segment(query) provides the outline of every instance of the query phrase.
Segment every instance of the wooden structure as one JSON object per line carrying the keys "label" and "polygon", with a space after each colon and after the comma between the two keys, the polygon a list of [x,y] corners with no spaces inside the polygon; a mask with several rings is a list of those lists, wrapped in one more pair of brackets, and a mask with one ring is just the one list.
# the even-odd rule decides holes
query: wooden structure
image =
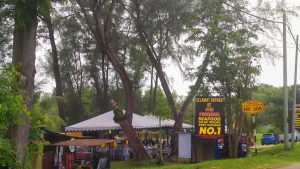
{"label": "wooden structure", "polygon": [[210,160],[214,160],[216,156],[216,150],[215,152],[216,144],[216,140],[206,140],[198,138],[194,136],[192,140],[192,162],[195,163],[202,162]]}

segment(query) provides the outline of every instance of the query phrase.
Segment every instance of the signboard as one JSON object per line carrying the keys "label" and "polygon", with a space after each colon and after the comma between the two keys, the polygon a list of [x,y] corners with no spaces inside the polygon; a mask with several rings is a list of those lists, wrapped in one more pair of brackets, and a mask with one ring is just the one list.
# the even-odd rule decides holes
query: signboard
{"label": "signboard", "polygon": [[263,102],[255,100],[250,100],[252,101],[243,102],[242,105],[242,111],[246,113],[255,114],[263,111],[264,110],[264,106]]}
{"label": "signboard", "polygon": [[99,158],[98,165],[97,164],[97,169],[106,169],[107,168],[106,165],[107,167],[107,162],[108,162],[107,158]]}
{"label": "signboard", "polygon": [[196,106],[195,127],[195,135],[198,137],[205,139],[213,139],[220,138],[224,124],[223,123],[224,101],[223,97],[196,97],[195,100]]}
{"label": "signboard", "polygon": [[295,123],[295,127],[296,129],[300,129],[300,104],[296,104],[295,120],[294,123]]}

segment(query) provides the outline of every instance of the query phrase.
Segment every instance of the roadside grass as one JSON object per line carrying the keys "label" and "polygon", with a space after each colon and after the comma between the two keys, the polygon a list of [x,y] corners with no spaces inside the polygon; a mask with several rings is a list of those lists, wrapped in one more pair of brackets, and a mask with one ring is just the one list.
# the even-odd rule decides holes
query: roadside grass
{"label": "roadside grass", "polygon": [[208,161],[200,163],[194,164],[184,163],[186,164],[178,163],[168,163],[158,164],[156,160],[143,161],[139,162],[131,161],[112,162],[111,168],[114,169],[158,169],[156,168],[165,169],[271,169],[280,167],[288,165],[294,163],[300,162],[300,143],[297,143],[295,149],[288,151],[284,151],[283,144],[276,145],[271,147],[267,146],[266,148],[262,148],[258,149],[258,155],[254,155],[253,152],[250,152],[249,157],[244,158],[220,160]]}
{"label": "roadside grass", "polygon": [[261,145],[261,139],[263,134],[259,133],[257,133],[256,138],[256,143],[257,145]]}

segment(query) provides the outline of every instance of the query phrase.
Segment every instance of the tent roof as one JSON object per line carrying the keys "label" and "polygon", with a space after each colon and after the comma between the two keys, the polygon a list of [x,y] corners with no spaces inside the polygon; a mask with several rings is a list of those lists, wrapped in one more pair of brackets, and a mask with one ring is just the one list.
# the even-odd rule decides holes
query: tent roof
{"label": "tent roof", "polygon": [[[106,130],[110,129],[112,130],[117,129],[121,129],[122,128],[118,124],[113,121],[114,114],[113,111],[109,111],[109,112],[99,115],[95,117],[72,125],[65,128],[65,131],[91,131]],[[147,115],[143,116],[137,114],[133,114],[132,124],[133,128],[137,129],[158,128],[160,127],[159,122],[159,118],[155,116],[151,115]],[[161,125],[161,127],[172,127],[176,121],[169,119],[165,120],[162,120]],[[193,128],[193,126],[188,124],[183,123],[183,128]]]}
{"label": "tent roof", "polygon": [[[165,119],[164,121],[163,119],[161,123],[162,127],[173,127],[173,126],[175,122],[174,120],[170,119]],[[151,114],[150,115],[146,115],[143,117],[146,117],[156,121],[159,121],[159,118]],[[189,124],[184,123],[183,122],[182,127],[187,129],[188,128],[193,128],[193,126]]]}
{"label": "tent roof", "polygon": [[70,140],[56,143],[53,145],[60,146],[99,146],[104,144],[108,144],[114,142],[114,140],[104,139],[74,139],[72,140],[72,139]]}
{"label": "tent roof", "polygon": [[[95,117],[72,125],[65,128],[65,131],[92,131],[114,129],[120,129],[122,128],[118,124],[113,121],[114,114],[113,111],[109,111],[109,112],[99,115]],[[133,128],[137,129],[154,128],[158,128],[159,126],[159,122],[143,116],[135,114],[133,114],[133,118],[132,123]]]}

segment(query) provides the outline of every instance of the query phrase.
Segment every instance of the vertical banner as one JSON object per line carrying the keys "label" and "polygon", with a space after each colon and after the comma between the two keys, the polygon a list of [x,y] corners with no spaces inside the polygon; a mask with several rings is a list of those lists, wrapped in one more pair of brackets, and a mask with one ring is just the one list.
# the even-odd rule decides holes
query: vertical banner
{"label": "vertical banner", "polygon": [[196,97],[195,100],[196,109],[195,124],[195,133],[196,137],[202,138],[205,139],[213,139],[220,138],[222,133],[224,132],[224,121],[223,117],[224,111],[224,101],[223,97]]}
{"label": "vertical banner", "polygon": [[300,130],[300,104],[296,104],[295,120],[295,122],[294,120],[295,128],[296,129]]}

